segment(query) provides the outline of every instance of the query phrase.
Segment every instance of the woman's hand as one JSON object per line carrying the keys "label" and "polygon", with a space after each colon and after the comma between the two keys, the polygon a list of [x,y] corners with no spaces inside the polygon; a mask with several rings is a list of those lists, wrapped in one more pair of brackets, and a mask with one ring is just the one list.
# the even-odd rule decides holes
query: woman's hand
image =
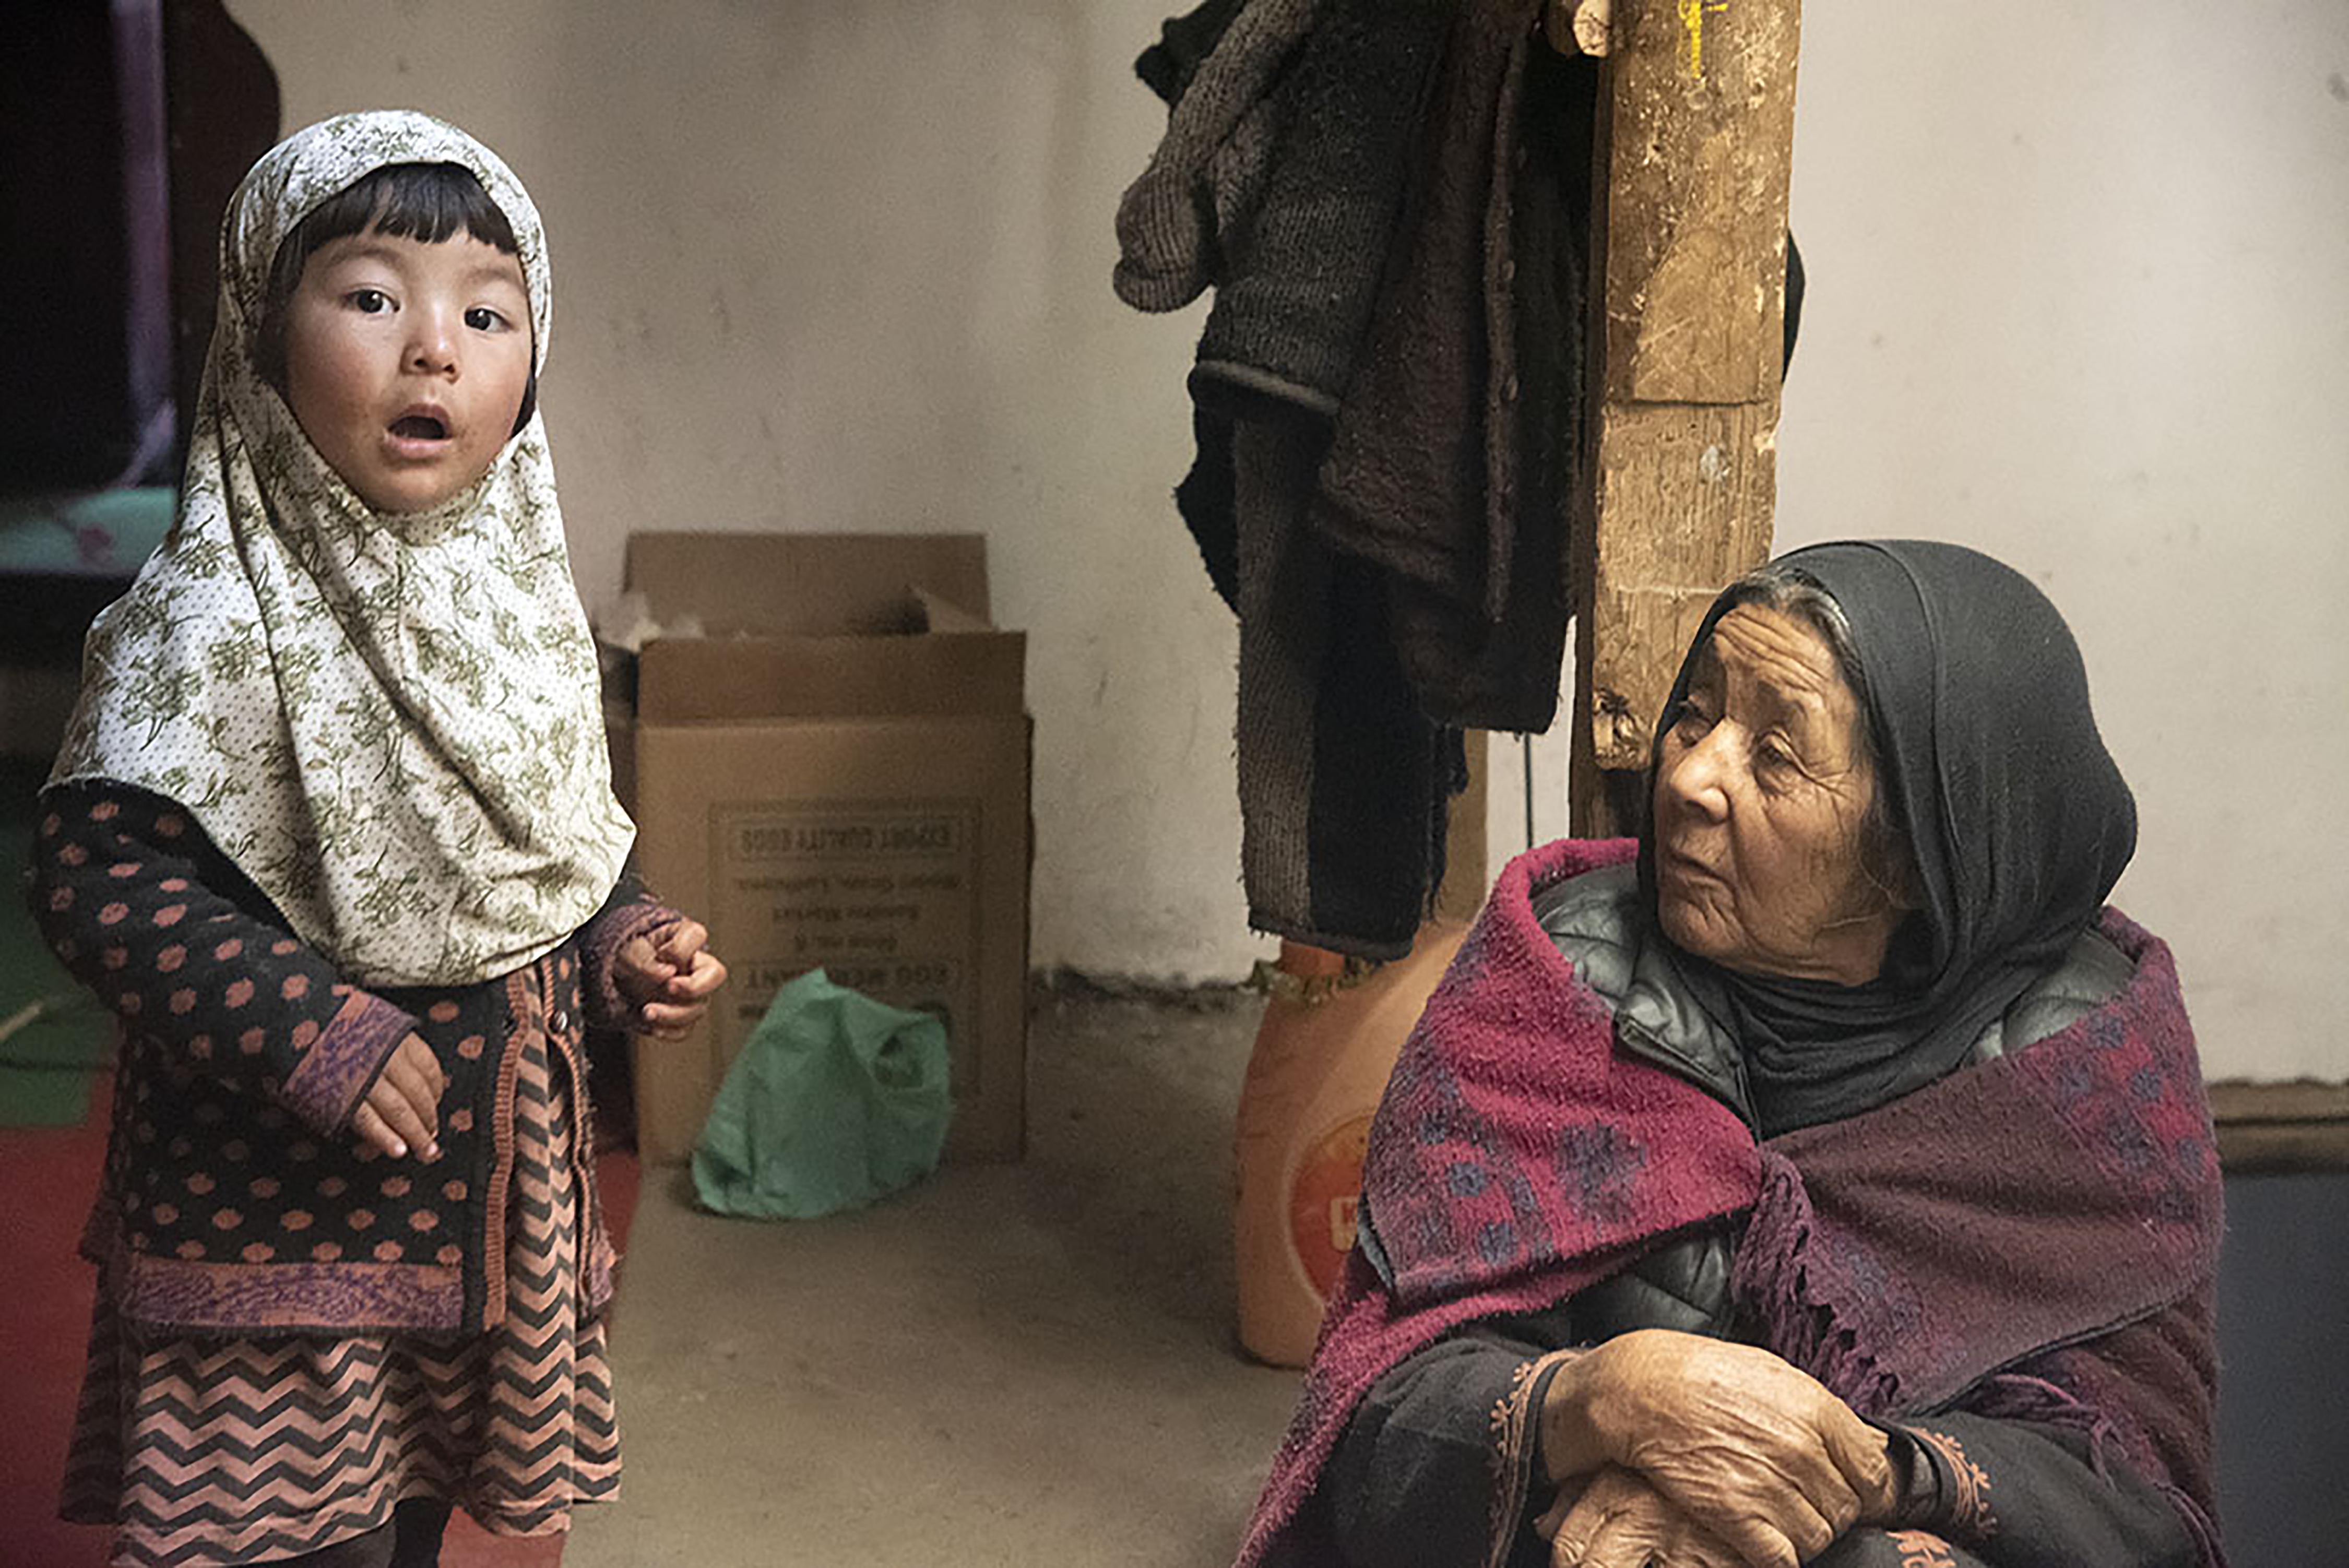
{"label": "woman's hand", "polygon": [[1619,1336],[1561,1368],[1550,1386],[1543,1414],[1543,1450],[1551,1479],[1560,1481],[1610,1463],[1637,1472],[1689,1521],[1715,1535],[1753,1568],[1792,1568],[1824,1550],[1855,1523],[1889,1513],[1894,1481],[1883,1436],[1816,1380],[1766,1350],[1666,1330],[1648,1329]]}
{"label": "woman's hand", "polygon": [[412,1032],[400,1041],[352,1117],[351,1128],[363,1141],[392,1158],[405,1158],[413,1149],[426,1162],[437,1159],[438,1105],[448,1080],[429,1045]]}
{"label": "woman's hand", "polygon": [[656,933],[636,936],[622,945],[615,960],[615,985],[635,1012],[642,1032],[667,1040],[681,1039],[706,1012],[709,997],[729,977],[725,965],[705,948],[709,932],[698,922],[684,919]]}
{"label": "woman's hand", "polygon": [[1551,1542],[1551,1568],[1745,1568],[1741,1557],[1718,1537],[1689,1521],[1639,1474],[1609,1465],[1598,1471],[1578,1491],[1572,1485],[1563,1491],[1557,1503],[1537,1522],[1536,1529]]}

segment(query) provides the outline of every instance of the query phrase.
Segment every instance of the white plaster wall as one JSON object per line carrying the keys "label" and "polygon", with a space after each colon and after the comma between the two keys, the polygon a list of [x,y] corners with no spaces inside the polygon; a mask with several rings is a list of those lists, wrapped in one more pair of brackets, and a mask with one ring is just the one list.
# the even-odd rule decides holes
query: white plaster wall
{"label": "white plaster wall", "polygon": [[2211,1070],[2219,1075],[2349,1077],[2349,835],[2340,813],[2349,763],[2349,423],[2339,387],[2349,356],[2349,7],[2338,4],[2115,6],[2088,0],[1999,0],[1957,8],[1839,0],[1806,6],[1791,207],[1812,284],[1781,427],[1779,544],[1867,533],[1949,538],[1989,550],[2033,574],[2067,614],[2084,647],[2103,731],[2140,802],[2140,851],[2115,901],[2173,943]]}
{"label": "white plaster wall", "polygon": [[[1164,121],[1128,66],[1176,0],[670,0],[656,5],[549,0],[231,0],[282,75],[289,127],[342,108],[413,103],[471,128],[515,164],[548,216],[559,315],[546,397],[581,585],[592,602],[616,586],[626,533],[645,527],[982,529],[991,536],[999,620],[1030,631],[1030,695],[1037,723],[1037,963],[1189,977],[1235,975],[1266,945],[1242,930],[1230,746],[1234,643],[1166,498],[1189,458],[1182,377],[1199,317],[1142,318],[1110,295],[1111,211]],[[1961,9],[1816,0],[1806,17],[1793,204],[1814,284],[1781,438],[1782,542],[1885,531],[1959,539],[2008,556],[2044,582],[2080,630],[2109,740],[2140,795],[2144,846],[2121,898],[2176,944],[2218,1072],[2349,1074],[2335,1021],[2349,1010],[2349,840],[2326,812],[2349,772],[2349,645],[2334,608],[2349,597],[2344,425],[2318,377],[2349,362],[2349,7],[1991,0]],[[1515,741],[1495,748],[1495,852],[1525,837]],[[1563,830],[1561,742],[1537,746],[1537,832]]]}

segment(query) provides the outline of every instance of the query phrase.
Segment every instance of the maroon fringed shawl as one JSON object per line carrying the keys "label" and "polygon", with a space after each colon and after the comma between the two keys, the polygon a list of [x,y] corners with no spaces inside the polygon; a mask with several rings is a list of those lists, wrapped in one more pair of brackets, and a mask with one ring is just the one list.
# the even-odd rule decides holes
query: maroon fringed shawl
{"label": "maroon fringed shawl", "polygon": [[1357,1250],[1330,1305],[1298,1408],[1239,1553],[1238,1567],[1339,1563],[1306,1501],[1356,1404],[1383,1372],[1450,1329],[1476,1318],[1545,1309],[1609,1274],[1671,1232],[1744,1211],[1750,1214],[1734,1275],[1739,1305],[1766,1345],[1871,1417],[1893,1417],[1942,1408],[2073,1425],[2117,1449],[2171,1494],[2215,1563],[2209,1513],[2215,1367],[2210,1305],[2221,1209],[2218,1164],[2190,1031],[2168,948],[2113,911],[2099,927],[2137,966],[2124,993],[2059,1034],[1865,1115],[1756,1145],[1735,1114],[1689,1082],[1615,1051],[1609,1006],[1578,980],[1531,913],[1538,889],[1631,856],[1630,841],[1552,843],[1512,861],[1402,1052],[1372,1129],[1363,1205],[1394,1277],[1392,1289]]}

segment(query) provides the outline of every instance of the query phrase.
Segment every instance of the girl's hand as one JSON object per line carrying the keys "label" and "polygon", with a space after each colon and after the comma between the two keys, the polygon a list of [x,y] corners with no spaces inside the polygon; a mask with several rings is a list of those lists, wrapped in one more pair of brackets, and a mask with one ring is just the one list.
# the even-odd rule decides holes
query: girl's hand
{"label": "girl's hand", "polygon": [[419,1036],[410,1032],[398,1045],[352,1117],[352,1128],[361,1140],[394,1159],[406,1158],[413,1149],[426,1162],[437,1159],[438,1103],[448,1080],[430,1047]]}
{"label": "girl's hand", "polygon": [[636,1014],[640,1032],[670,1041],[684,1037],[706,1012],[709,997],[729,977],[725,965],[707,950],[708,930],[696,921],[682,920],[654,934],[636,937],[621,946],[615,960],[615,985]]}
{"label": "girl's hand", "polygon": [[1790,1568],[1816,1555],[1861,1520],[1885,1517],[1892,1504],[1893,1478],[1884,1438],[1822,1385],[1768,1350],[1652,1328],[1619,1336],[1559,1369],[1545,1400],[1543,1449],[1551,1479],[1561,1481],[1610,1464],[1635,1471],[1692,1523],[1719,1538],[1753,1568]]}
{"label": "girl's hand", "polygon": [[1551,1568],[1744,1568],[1740,1557],[1716,1536],[1688,1521],[1641,1476],[1610,1465],[1596,1472],[1587,1485],[1564,1489],[1557,1502],[1536,1522],[1536,1530],[1551,1542]]}

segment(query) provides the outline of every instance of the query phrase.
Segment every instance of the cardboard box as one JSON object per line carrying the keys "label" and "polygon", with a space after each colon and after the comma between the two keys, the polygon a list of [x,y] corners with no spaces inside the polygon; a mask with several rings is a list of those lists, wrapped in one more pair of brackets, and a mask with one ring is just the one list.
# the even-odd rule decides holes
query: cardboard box
{"label": "cardboard box", "polygon": [[947,1157],[1014,1159],[1024,1150],[1030,725],[1023,708],[1024,635],[988,624],[984,539],[975,535],[774,535],[647,533],[630,539],[626,576],[660,623],[697,614],[708,635],[655,639],[639,656],[634,720],[616,727],[616,748],[628,755],[644,874],[664,899],[703,921],[733,977],[693,1039],[637,1041],[636,1054],[639,1146],[651,1163],[686,1159],[726,1069],[782,982],[813,966],[885,1002],[937,1012],[948,1025],[956,1109]]}

